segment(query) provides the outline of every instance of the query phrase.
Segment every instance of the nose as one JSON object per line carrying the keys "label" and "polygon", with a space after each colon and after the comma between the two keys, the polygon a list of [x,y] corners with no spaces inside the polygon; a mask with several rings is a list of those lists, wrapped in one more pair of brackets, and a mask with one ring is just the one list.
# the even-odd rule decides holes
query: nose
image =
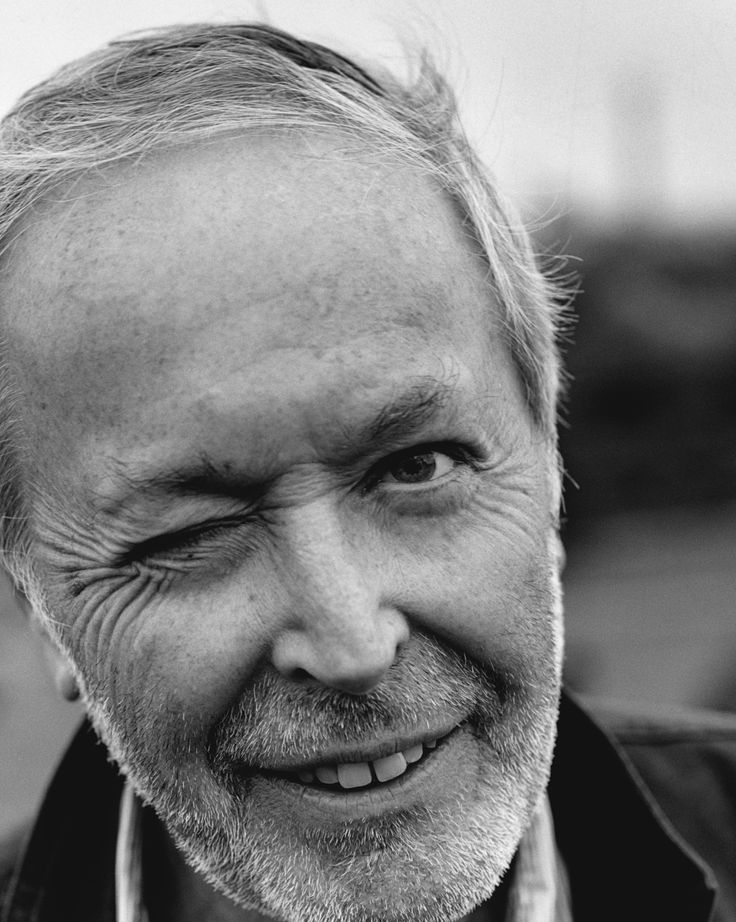
{"label": "nose", "polygon": [[380,565],[365,548],[357,549],[355,538],[349,542],[336,512],[316,503],[295,513],[288,529],[288,552],[285,556],[284,578],[288,609],[283,628],[274,640],[271,654],[274,668],[293,681],[314,682],[354,695],[366,694],[380,682],[395,660],[400,647],[409,637],[409,628],[405,616],[393,606],[384,603]]}

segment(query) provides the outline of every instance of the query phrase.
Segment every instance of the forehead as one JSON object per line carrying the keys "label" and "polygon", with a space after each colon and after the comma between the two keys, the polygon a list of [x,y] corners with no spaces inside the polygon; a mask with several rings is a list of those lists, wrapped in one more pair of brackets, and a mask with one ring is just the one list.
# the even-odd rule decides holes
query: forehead
{"label": "forehead", "polygon": [[253,134],[170,151],[81,180],[57,196],[25,227],[5,270],[6,334],[25,401],[26,421],[32,431],[43,432],[46,449],[56,440],[56,453],[80,455],[91,440],[116,439],[133,450],[162,438],[177,415],[278,412],[277,403],[290,397],[343,400],[351,382],[361,393],[398,374],[426,374],[428,362],[440,374],[445,349],[476,350],[504,365],[508,360],[494,341],[490,293],[486,285],[486,270],[445,193],[421,170],[335,137]]}
{"label": "forehead", "polygon": [[[52,352],[70,344],[80,332],[88,337],[112,323],[166,323],[173,329],[186,327],[193,309],[199,316],[216,313],[219,321],[248,310],[251,323],[268,316],[268,304],[280,296],[289,300],[290,315],[321,332],[319,320],[346,319],[352,292],[360,281],[378,292],[404,275],[407,288],[422,282],[440,295],[453,290],[459,279],[449,277],[446,269],[466,270],[471,261],[471,241],[444,192],[419,169],[341,138],[248,132],[247,136],[160,152],[134,164],[115,165],[95,175],[88,174],[49,197],[20,235],[6,277],[11,324],[19,336],[30,333],[37,350],[39,328],[54,332]],[[432,324],[432,312],[428,310],[417,322]],[[426,277],[429,262],[438,267]]]}

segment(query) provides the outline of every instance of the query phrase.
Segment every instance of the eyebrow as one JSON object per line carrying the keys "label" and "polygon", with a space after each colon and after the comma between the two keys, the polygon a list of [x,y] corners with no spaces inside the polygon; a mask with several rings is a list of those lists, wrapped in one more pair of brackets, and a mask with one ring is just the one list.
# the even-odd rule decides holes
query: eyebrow
{"label": "eyebrow", "polygon": [[[132,498],[139,496],[196,496],[205,495],[252,501],[264,492],[268,485],[268,478],[261,477],[249,479],[246,473],[227,464],[218,464],[204,451],[191,463],[150,470],[137,470],[118,463],[112,474],[116,485],[108,496],[101,497],[101,504],[106,512],[115,511],[129,504]],[[419,433],[451,404],[458,391],[457,378],[439,379],[427,376],[415,380],[411,386],[380,408],[368,423],[354,427],[349,424],[342,427],[343,442],[339,450],[353,460],[371,446],[391,444]],[[336,457],[336,464],[343,463]]]}
{"label": "eyebrow", "polygon": [[359,429],[355,439],[358,443],[369,444],[377,442],[390,442],[398,437],[415,434],[435,418],[450,403],[458,390],[456,380],[448,379],[441,380],[426,377],[418,380],[415,384],[389,403],[383,406],[369,423]]}

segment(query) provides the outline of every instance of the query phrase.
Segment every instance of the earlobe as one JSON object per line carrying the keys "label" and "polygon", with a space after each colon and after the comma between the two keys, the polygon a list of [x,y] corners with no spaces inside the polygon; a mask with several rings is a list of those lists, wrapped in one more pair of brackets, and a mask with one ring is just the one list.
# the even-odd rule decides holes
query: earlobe
{"label": "earlobe", "polygon": [[78,700],[80,696],[80,690],[77,681],[71,668],[65,663],[59,661],[56,666],[54,679],[57,690],[64,699],[71,702]]}
{"label": "earlobe", "polygon": [[47,628],[42,619],[31,612],[31,623],[41,639],[44,656],[55,686],[61,697],[70,702],[78,701],[80,695],[80,689],[73,670],[66,657],[58,648],[50,636]]}
{"label": "earlobe", "polygon": [[558,533],[556,536],[556,545],[555,549],[559,572],[561,574],[564,570],[566,565],[567,557],[565,547]]}

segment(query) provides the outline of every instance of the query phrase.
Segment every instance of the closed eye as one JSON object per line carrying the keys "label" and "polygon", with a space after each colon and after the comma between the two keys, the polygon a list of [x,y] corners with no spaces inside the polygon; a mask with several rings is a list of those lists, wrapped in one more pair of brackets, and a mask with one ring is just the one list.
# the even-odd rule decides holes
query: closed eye
{"label": "closed eye", "polygon": [[209,541],[221,537],[243,523],[243,519],[223,519],[199,524],[195,527],[178,530],[161,534],[139,543],[125,554],[122,563],[143,562],[153,559],[162,560],[169,556],[187,559],[195,558],[199,549]]}
{"label": "closed eye", "polygon": [[[214,551],[239,559],[252,552],[259,540],[258,534],[264,522],[262,509],[258,515],[251,514],[210,520],[196,525],[156,535],[129,548],[119,559],[118,563],[123,566],[133,564],[170,566],[176,569],[210,558]],[[361,493],[366,494],[376,490],[397,496],[409,494],[434,493],[433,487],[441,490],[442,484],[459,484],[467,479],[461,475],[481,470],[486,462],[481,449],[452,442],[422,444],[391,453],[373,467],[361,485]]]}

